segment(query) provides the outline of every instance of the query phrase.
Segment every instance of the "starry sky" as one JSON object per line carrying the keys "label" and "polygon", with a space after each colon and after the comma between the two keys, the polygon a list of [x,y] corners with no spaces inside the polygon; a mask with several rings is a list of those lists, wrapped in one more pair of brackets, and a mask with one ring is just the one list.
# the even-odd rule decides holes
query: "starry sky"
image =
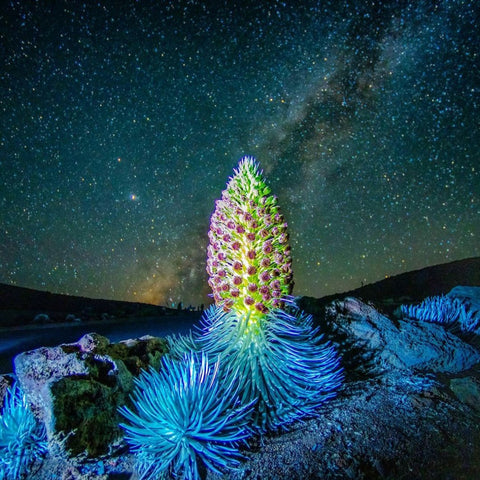
{"label": "starry sky", "polygon": [[317,297],[343,291],[399,273],[480,254],[480,7],[475,0],[376,1],[230,0],[123,1],[3,1],[0,20],[0,282],[60,293],[170,305],[182,301],[184,305],[209,303],[205,259],[210,214],[236,164],[244,154],[257,157],[289,223],[296,294]]}

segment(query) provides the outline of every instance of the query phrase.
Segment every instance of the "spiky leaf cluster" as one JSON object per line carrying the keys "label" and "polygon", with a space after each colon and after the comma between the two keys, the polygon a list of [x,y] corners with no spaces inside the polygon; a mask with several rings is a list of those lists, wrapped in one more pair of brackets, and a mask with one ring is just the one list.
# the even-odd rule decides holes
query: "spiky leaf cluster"
{"label": "spiky leaf cluster", "polygon": [[212,306],[203,316],[201,329],[196,334],[185,337],[170,337],[171,354],[181,356],[185,350],[200,350],[206,353],[209,358],[219,358],[221,375],[226,383],[238,382],[242,403],[249,403],[256,400],[253,421],[253,426],[260,431],[274,430],[284,426],[301,417],[313,415],[316,409],[326,401],[334,396],[342,382],[343,376],[338,357],[332,345],[324,341],[312,324],[312,317],[297,310],[294,315],[278,309],[268,313],[253,324],[249,321],[249,313],[240,315],[236,311],[225,312],[221,307]]}
{"label": "spiky leaf cluster", "polygon": [[209,362],[207,355],[188,352],[180,362],[164,356],[161,371],[149,370],[136,379],[136,387],[133,398],[134,410],[124,407],[120,411],[129,423],[120,425],[126,432],[126,438],[136,456],[138,472],[141,479],[156,479],[167,473],[180,478],[195,480],[199,479],[198,458],[209,468],[217,472],[238,467],[241,459],[237,446],[248,437],[250,433],[247,427],[251,413],[251,404],[239,404],[236,393],[238,386],[233,382],[219,382],[218,372],[219,362]]}
{"label": "spiky leaf cluster", "polygon": [[33,462],[37,459],[42,458],[47,451],[46,433],[44,427],[38,423],[30,409],[25,396],[16,382],[8,391],[4,399],[3,409],[0,418],[0,479],[13,480],[20,478],[22,474],[26,473]]}
{"label": "spiky leaf cluster", "polygon": [[[128,440],[139,461],[142,478],[150,478],[168,471],[183,478],[198,478],[197,457],[213,470],[238,466],[237,442],[246,438],[246,422],[262,432],[285,426],[296,419],[313,414],[322,403],[333,396],[341,384],[343,376],[335,350],[312,328],[312,318],[295,309],[293,315],[282,310],[287,302],[293,308],[291,293],[293,285],[290,250],[285,222],[274,197],[265,183],[254,158],[244,156],[217,204],[211,219],[207,257],[207,269],[216,305],[205,312],[201,329],[195,334],[170,339],[170,356],[180,363],[167,359],[162,371],[146,373],[137,382],[137,392],[134,401],[137,414],[127,409],[121,410],[131,425],[124,425]],[[214,373],[206,372],[208,362],[216,365]],[[246,418],[253,405],[254,409],[252,419]]]}
{"label": "spiky leaf cluster", "polygon": [[444,295],[429,297],[417,305],[401,305],[400,310],[404,316],[422,321],[438,323],[457,327],[461,330],[467,332],[473,332],[479,329],[480,321],[480,312],[476,312],[472,308],[468,308],[459,298],[454,298]]}
{"label": "spiky leaf cluster", "polygon": [[293,287],[292,262],[286,223],[277,203],[277,199],[266,184],[255,160],[251,157],[243,157],[222,194],[222,198],[216,202],[216,207],[211,219],[207,252],[207,269],[215,303],[227,311],[234,310],[240,313],[252,312],[263,314],[276,308],[281,308],[288,299]]}

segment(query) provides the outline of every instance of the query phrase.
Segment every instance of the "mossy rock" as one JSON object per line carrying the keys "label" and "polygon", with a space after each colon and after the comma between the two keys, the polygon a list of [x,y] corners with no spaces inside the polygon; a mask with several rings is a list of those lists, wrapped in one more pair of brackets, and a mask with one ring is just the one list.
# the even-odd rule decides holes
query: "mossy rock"
{"label": "mossy rock", "polygon": [[118,411],[118,407],[128,402],[128,394],[120,389],[110,387],[90,378],[81,378],[66,377],[52,385],[52,394],[54,401],[55,428],[57,432],[61,432],[66,435],[66,448],[73,454],[80,454],[85,452],[90,456],[94,457],[108,452],[108,447],[118,439],[122,437],[122,432],[118,425],[121,421]]}
{"label": "mossy rock", "polygon": [[132,345],[128,345],[122,342],[115,344],[110,344],[106,349],[105,354],[109,356],[113,359],[122,361],[130,372],[135,376],[139,375],[141,371],[150,368],[159,368],[161,361],[161,357],[165,354],[169,352],[169,347],[168,343],[165,339],[154,337],[138,341]]}
{"label": "mossy rock", "polygon": [[66,436],[65,447],[73,455],[86,453],[92,458],[108,453],[112,444],[123,437],[123,431],[118,425],[123,419],[117,411],[120,406],[131,406],[129,396],[134,387],[134,379],[141,371],[150,367],[158,368],[162,356],[169,351],[168,343],[164,339],[152,337],[112,344],[106,338],[96,334],[87,334],[75,344],[63,345],[62,350],[67,354],[76,356],[86,365],[88,374],[63,377],[51,385],[51,394],[53,401],[53,417],[55,421],[54,431]]}

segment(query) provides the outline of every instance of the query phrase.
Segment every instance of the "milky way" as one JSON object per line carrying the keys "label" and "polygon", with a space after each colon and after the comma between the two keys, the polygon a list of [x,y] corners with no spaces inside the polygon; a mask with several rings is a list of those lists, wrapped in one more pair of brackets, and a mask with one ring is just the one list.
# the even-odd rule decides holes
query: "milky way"
{"label": "milky way", "polygon": [[170,304],[180,302],[196,305],[209,302],[205,262],[209,216],[237,161],[245,154],[257,157],[289,223],[297,295],[319,296],[346,290],[402,272],[480,254],[480,69],[479,8],[474,1],[254,1],[202,1],[27,2],[7,1],[0,14],[0,282],[77,295]]}

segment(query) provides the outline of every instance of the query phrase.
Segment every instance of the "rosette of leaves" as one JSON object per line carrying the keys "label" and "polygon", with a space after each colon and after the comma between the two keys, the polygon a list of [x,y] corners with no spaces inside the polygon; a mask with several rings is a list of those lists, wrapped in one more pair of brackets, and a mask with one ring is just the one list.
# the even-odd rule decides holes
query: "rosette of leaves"
{"label": "rosette of leaves", "polygon": [[[318,331],[312,327],[312,319],[294,307],[291,295],[293,285],[291,252],[288,240],[287,225],[280,211],[276,197],[272,195],[255,160],[251,157],[243,157],[230,180],[212,215],[209,236],[210,242],[207,252],[207,269],[215,303],[204,315],[201,329],[190,336],[170,338],[171,354],[181,356],[187,350],[202,350],[211,358],[219,358],[223,376],[228,383],[237,381],[242,402],[249,403],[256,400],[253,425],[261,431],[275,429],[305,415],[312,415],[323,402],[334,395],[341,384],[343,376],[335,350],[318,335]],[[289,306],[292,313],[285,312],[285,306]]]}
{"label": "rosette of leaves", "polygon": [[293,421],[304,416],[314,416],[319,406],[335,395],[342,382],[343,377],[338,358],[332,345],[323,341],[322,337],[312,325],[312,317],[297,309],[291,313],[281,310],[273,310],[257,319],[253,328],[248,314],[239,315],[234,311],[225,312],[221,307],[213,306],[205,312],[200,330],[189,336],[169,338],[172,348],[169,354],[180,357],[185,351],[194,350],[201,351],[207,354],[209,358],[220,358],[220,368],[228,366],[229,371],[222,371],[222,376],[228,382],[236,382],[239,386],[239,394],[243,403],[254,402],[255,407],[252,419],[252,426],[260,432],[264,432],[286,426]]}
{"label": "rosette of leaves", "polygon": [[477,332],[480,322],[480,313],[471,308],[459,298],[452,298],[446,295],[439,295],[441,296],[428,297],[418,305],[400,305],[400,311],[403,316],[414,319],[427,322],[438,323],[457,328],[465,332]]}
{"label": "rosette of leaves", "polygon": [[7,390],[4,400],[4,404],[0,418],[0,479],[14,480],[20,478],[29,468],[36,459],[41,459],[47,451],[46,433],[44,427],[38,423],[30,409],[24,394],[16,382]]}
{"label": "rosette of leaves", "polygon": [[199,470],[201,464],[216,472],[237,468],[242,458],[239,452],[239,446],[250,434],[249,427],[252,405],[238,402],[236,382],[225,383],[219,380],[219,362],[209,362],[206,354],[189,352],[179,361],[164,356],[161,369],[144,372],[135,380],[136,386],[132,397],[133,409],[122,407],[119,411],[129,423],[121,424],[126,433],[125,437],[136,457],[138,473],[141,479],[157,479],[169,474],[175,477],[196,480],[200,478]]}

